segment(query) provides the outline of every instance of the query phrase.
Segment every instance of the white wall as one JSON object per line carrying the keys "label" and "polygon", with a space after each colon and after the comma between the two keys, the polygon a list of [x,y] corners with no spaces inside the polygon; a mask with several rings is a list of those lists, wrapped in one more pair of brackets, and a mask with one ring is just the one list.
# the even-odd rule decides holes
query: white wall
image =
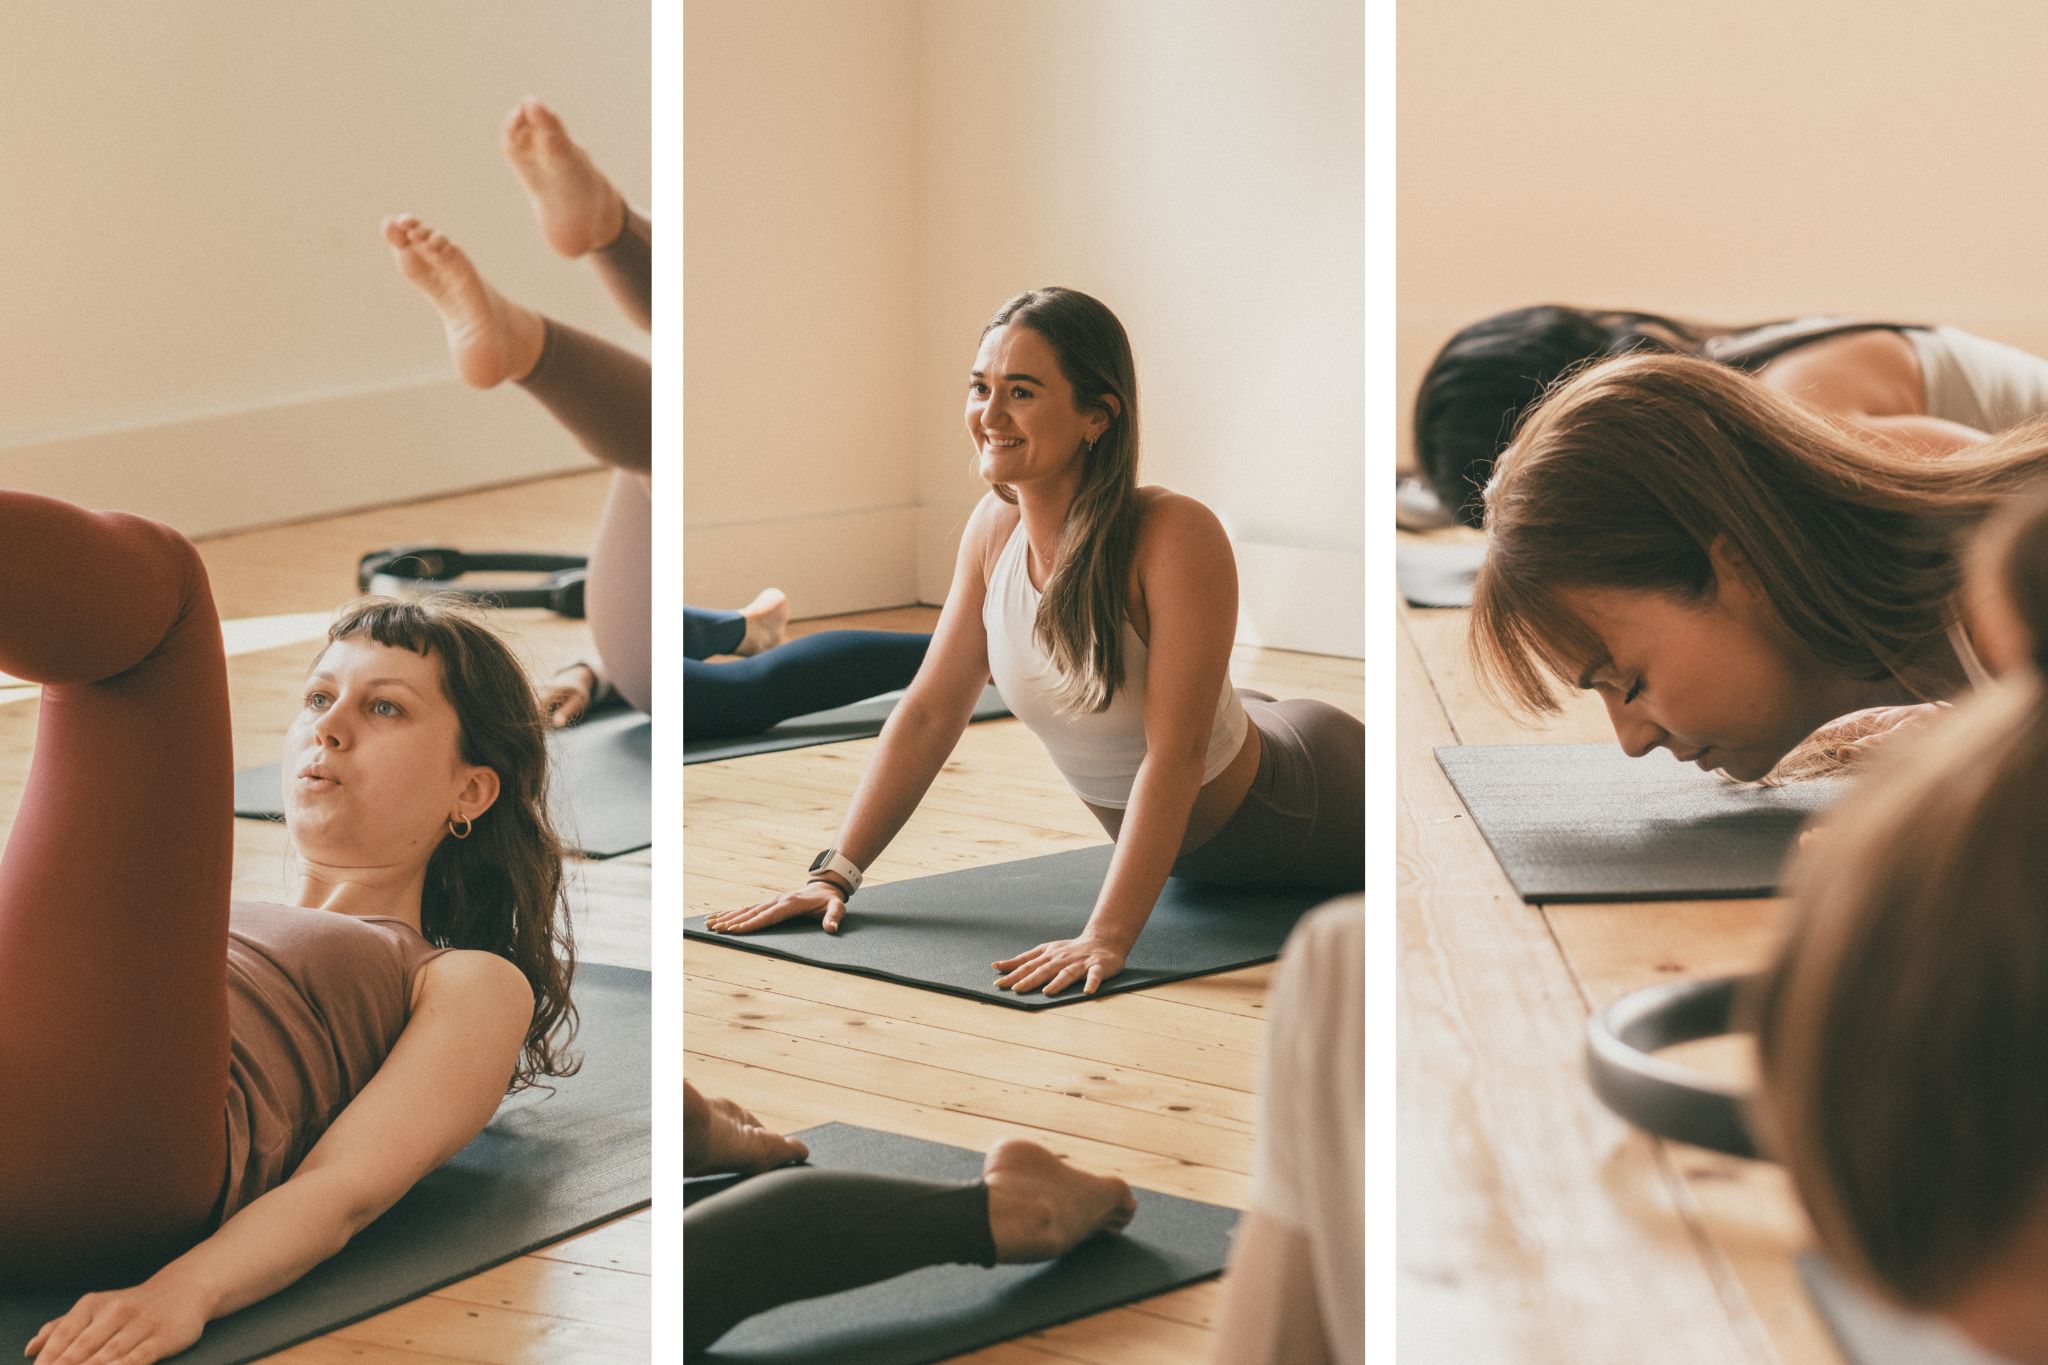
{"label": "white wall", "polygon": [[501,119],[523,94],[549,99],[629,195],[644,203],[650,185],[647,8],[636,0],[566,6],[535,0],[287,5],[251,0],[176,6],[127,2],[86,6],[12,5],[0,10],[0,87],[7,91],[8,135],[0,141],[0,329],[8,356],[0,393],[0,476],[10,484],[149,513],[201,534],[583,466],[587,460],[515,391],[472,396],[453,379],[434,314],[397,278],[376,230],[386,212],[411,209],[446,229],[509,294],[633,346],[645,343],[609,306],[586,267],[560,261],[537,238],[524,197],[497,149]]}
{"label": "white wall", "polygon": [[[1222,515],[1239,548],[1245,638],[1340,653],[1362,653],[1362,15],[1353,8],[1298,0],[1258,7],[1156,0],[1015,0],[997,7],[927,2],[846,7],[693,0],[687,15],[686,579],[692,601],[740,601],[772,578],[809,613],[943,597],[960,526],[980,492],[959,414],[979,328],[1007,296],[1055,282],[1096,293],[1120,313],[1138,353],[1145,435],[1144,477],[1198,496]],[[842,534],[805,534],[835,508],[851,508]]]}
{"label": "white wall", "polygon": [[2048,109],[2039,98],[2039,54],[2048,48],[2048,9],[2024,0],[1946,7],[1892,0],[1737,0],[1711,5],[1640,4],[1633,0],[1507,5],[1481,0],[1399,5],[1399,338],[1403,393],[1408,400],[1433,350],[1457,328],[1490,312],[1544,301],[1641,308],[1731,323],[1821,312],[1956,324],[2048,352],[2048,317],[2040,303],[2041,226],[2048,204],[2038,153],[2048,142]]}

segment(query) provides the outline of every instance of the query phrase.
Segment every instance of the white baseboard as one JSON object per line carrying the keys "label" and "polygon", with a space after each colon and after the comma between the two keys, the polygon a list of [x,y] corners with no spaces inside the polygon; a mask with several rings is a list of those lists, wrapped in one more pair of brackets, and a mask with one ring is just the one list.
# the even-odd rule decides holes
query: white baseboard
{"label": "white baseboard", "polygon": [[1364,658],[1364,557],[1362,552],[1305,549],[1285,544],[1236,543],[1240,603],[1238,639],[1241,643],[1350,658]]}
{"label": "white baseboard", "polygon": [[532,399],[511,386],[480,394],[452,380],[421,386],[293,401],[265,408],[25,443],[0,449],[0,484],[94,507],[129,511],[161,520],[194,537],[288,522],[590,467],[590,460]]}
{"label": "white baseboard", "polygon": [[918,511],[912,506],[902,506],[726,525],[687,525],[684,534],[684,593],[689,605],[723,609],[745,603],[765,586],[785,589],[797,617],[809,617],[899,606],[917,601]]}

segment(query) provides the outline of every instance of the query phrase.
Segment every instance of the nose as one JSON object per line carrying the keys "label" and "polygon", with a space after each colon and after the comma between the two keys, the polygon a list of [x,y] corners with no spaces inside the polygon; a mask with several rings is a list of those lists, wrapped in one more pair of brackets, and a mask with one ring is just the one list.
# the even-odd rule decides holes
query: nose
{"label": "nose", "polygon": [[1669,737],[1668,732],[1638,709],[1633,712],[1625,708],[1618,697],[1608,696],[1605,701],[1609,719],[1621,747],[1630,758],[1643,757],[1667,741]]}
{"label": "nose", "polygon": [[341,707],[331,706],[313,721],[312,734],[317,746],[323,749],[340,749],[346,746],[347,730]]}

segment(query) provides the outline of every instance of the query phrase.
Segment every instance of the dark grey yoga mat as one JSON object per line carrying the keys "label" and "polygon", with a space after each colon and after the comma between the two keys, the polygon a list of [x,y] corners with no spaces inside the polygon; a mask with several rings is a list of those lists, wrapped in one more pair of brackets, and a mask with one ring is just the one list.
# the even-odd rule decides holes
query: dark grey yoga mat
{"label": "dark grey yoga mat", "polygon": [[1405,601],[1420,608],[1462,608],[1471,606],[1474,580],[1486,552],[1483,540],[1421,541],[1399,536],[1396,541],[1396,579]]}
{"label": "dark grey yoga mat", "polygon": [[[740,1323],[701,1358],[708,1365],[924,1365],[1194,1283],[1221,1273],[1237,1211],[1139,1189],[1137,1216],[1122,1234],[1095,1238],[1056,1261],[1040,1265],[938,1266],[835,1295],[786,1305]],[[832,1124],[799,1133],[810,1148],[812,1165],[942,1180],[973,1180],[981,1175],[982,1152],[841,1124]],[[685,1204],[735,1183],[727,1178],[685,1182]]]}
{"label": "dark grey yoga mat", "polygon": [[1435,755],[1520,896],[1528,902],[1730,898],[1770,895],[1778,888],[1780,867],[1803,822],[1841,795],[1847,779],[1829,778],[1769,789],[1740,785],[1678,762],[1665,752],[1633,760],[1613,744],[1443,747]]}
{"label": "dark grey yoga mat", "polygon": [[[211,1324],[197,1346],[173,1359],[180,1365],[238,1365],[326,1333],[648,1204],[651,1196],[650,1077],[650,976],[646,972],[585,963],[577,971],[573,994],[582,1018],[576,1045],[584,1063],[577,1075],[552,1082],[554,1092],[528,1091],[507,1100],[486,1130],[355,1238],[344,1250],[277,1295]],[[112,1286],[82,1284],[76,1293],[0,1293],[0,1358],[18,1352],[42,1324],[66,1311],[82,1293]]]}
{"label": "dark grey yoga mat", "polygon": [[[723,760],[835,742],[871,738],[879,734],[902,694],[894,692],[841,707],[794,718],[757,735],[722,738],[684,738],[684,765]],[[976,721],[1005,717],[1011,714],[993,686],[986,686],[971,718]]]}
{"label": "dark grey yoga mat", "polygon": [[1052,998],[994,989],[991,962],[1017,955],[1043,942],[1071,937],[1082,929],[1099,893],[1114,848],[1108,845],[866,887],[855,896],[838,934],[823,933],[815,919],[790,922],[748,935],[715,934],[703,929],[704,915],[685,920],[686,937],[1022,1009],[1044,1009],[1273,960],[1301,914],[1329,898],[1329,892],[1227,888],[1169,879],[1124,970],[1090,997],[1071,987]]}
{"label": "dark grey yoga mat", "polygon": [[1803,1281],[1850,1365],[2004,1365],[2002,1358],[1989,1355],[1940,1322],[1896,1310],[1853,1284],[1818,1254],[1802,1253],[1797,1261]]}
{"label": "dark grey yoga mat", "polygon": [[[563,841],[573,851],[592,859],[607,859],[651,846],[651,747],[652,723],[646,715],[612,708],[549,736],[554,762],[549,808]],[[283,819],[280,764],[272,764],[235,773],[235,813],[238,817],[276,821]]]}

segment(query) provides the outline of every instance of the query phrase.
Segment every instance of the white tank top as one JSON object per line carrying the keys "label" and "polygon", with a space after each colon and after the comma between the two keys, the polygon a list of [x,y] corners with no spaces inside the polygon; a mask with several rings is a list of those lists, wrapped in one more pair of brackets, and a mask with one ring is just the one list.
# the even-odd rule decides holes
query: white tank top
{"label": "white tank top", "polygon": [[[1123,623],[1123,678],[1105,712],[1077,713],[1061,710],[1055,697],[1060,678],[1032,634],[1041,594],[1029,581],[1028,542],[1021,520],[997,560],[988,580],[983,615],[991,677],[1006,705],[1039,739],[1067,784],[1086,803],[1108,809],[1125,809],[1146,747],[1143,719],[1148,649],[1127,618]],[[1249,719],[1227,675],[1215,708],[1202,779],[1204,785],[1228,767],[1245,739]]]}

